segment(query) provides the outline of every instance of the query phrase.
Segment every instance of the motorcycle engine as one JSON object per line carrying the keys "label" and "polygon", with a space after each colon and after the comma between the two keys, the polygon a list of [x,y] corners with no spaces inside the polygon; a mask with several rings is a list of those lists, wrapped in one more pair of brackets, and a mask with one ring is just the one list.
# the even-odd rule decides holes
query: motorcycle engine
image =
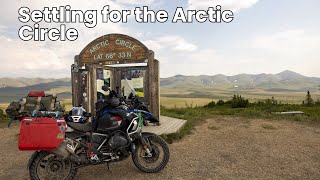
{"label": "motorcycle engine", "polygon": [[120,147],[125,146],[129,143],[128,142],[127,138],[123,136],[120,134],[116,134],[110,138],[108,142],[108,144],[111,148],[112,149],[116,149]]}

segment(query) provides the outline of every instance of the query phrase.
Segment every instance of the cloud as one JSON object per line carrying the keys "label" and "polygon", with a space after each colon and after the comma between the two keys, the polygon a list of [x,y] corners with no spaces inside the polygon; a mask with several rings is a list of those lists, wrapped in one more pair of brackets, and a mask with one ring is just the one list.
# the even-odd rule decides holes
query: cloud
{"label": "cloud", "polygon": [[320,55],[319,46],[320,48],[320,35],[317,30],[315,32],[302,29],[293,29],[269,34],[265,34],[254,37],[251,41],[249,46],[254,54],[260,54],[260,56],[268,61],[270,65],[277,66],[273,68],[277,68],[288,69],[303,73],[309,75],[315,76],[319,76],[319,71],[320,63],[319,59]]}
{"label": "cloud", "polygon": [[311,76],[319,76],[320,60],[319,62],[320,53],[319,49],[320,45],[320,35],[315,31],[313,32],[301,29],[289,29],[289,30],[265,34],[261,34],[242,41],[236,41],[234,44],[227,48],[220,47],[216,49],[208,47],[203,47],[195,45],[198,49],[195,51],[176,51],[170,46],[160,46],[161,43],[154,43],[158,49],[156,52],[156,57],[161,61],[161,77],[166,77],[178,74],[192,75],[211,74],[223,74],[232,75],[242,73],[250,73],[254,74],[263,73],[277,73],[287,69]]}
{"label": "cloud", "polygon": [[[29,76],[40,75],[44,77],[50,76],[53,71],[58,70],[65,69],[70,66],[70,62],[64,61],[55,53],[55,51],[49,48],[46,48],[44,43],[34,42],[25,42],[18,40],[14,39],[10,39],[4,36],[0,36],[0,53],[2,54],[1,59],[1,66],[0,68],[1,74],[6,74],[6,76]],[[65,75],[56,77],[64,77]]]}
{"label": "cloud", "polygon": [[0,35],[0,52],[2,55],[0,59],[1,63],[0,70],[0,76],[10,76],[51,77],[63,77],[70,76],[70,66],[74,60],[74,56],[80,53],[83,48],[92,41],[97,38],[108,33],[119,33],[128,34],[134,36],[135,30],[130,30],[120,25],[104,26],[106,25],[99,25],[93,29],[88,29],[80,24],[69,26],[77,29],[80,37],[75,41],[50,41],[48,40],[44,42],[36,41],[23,41],[16,37],[12,37],[4,35]]}
{"label": "cloud", "polygon": [[[74,56],[79,53],[85,46],[93,40],[103,35],[113,33],[121,33],[133,36],[140,33],[140,32],[132,28],[127,27],[126,24],[116,23],[98,23],[96,27],[91,29],[86,27],[83,23],[77,23],[67,24],[67,28],[77,28],[79,36],[75,42],[65,41],[66,42],[54,41],[37,42],[33,41],[25,42],[19,39],[17,35],[17,32],[20,26],[25,25],[17,21],[18,11],[18,7],[27,6],[32,10],[37,9],[42,9],[46,6],[58,6],[70,4],[72,9],[88,10],[93,9],[97,10],[99,15],[99,9],[108,4],[113,9],[122,9],[127,7],[125,5],[112,1],[99,1],[71,0],[49,1],[35,0],[28,4],[23,1],[13,1],[4,0],[2,10],[0,13],[0,53],[2,53],[0,71],[0,76],[19,76],[42,77],[63,77],[70,76],[70,66],[73,62]],[[59,26],[61,24],[51,23],[40,23],[40,27],[50,28]],[[101,22],[100,18],[97,22]],[[8,9],[11,11],[6,11]]]}
{"label": "cloud", "polygon": [[[83,23],[75,24],[67,24],[68,28],[78,28],[79,36],[76,42],[53,42],[49,41],[43,42],[24,42],[17,38],[17,30],[22,24],[17,19],[19,6],[27,6],[31,9],[41,9],[45,6],[71,5],[72,9],[92,10],[99,10],[107,3],[113,9],[131,9],[140,3],[152,6],[159,1],[149,0],[131,0],[127,1],[123,0],[90,1],[82,0],[65,0],[53,1],[33,0],[31,4],[26,1],[19,1],[3,0],[0,14],[0,50],[1,56],[0,76],[15,76],[70,77],[70,66],[73,62],[74,55],[78,54],[86,45],[99,36],[111,33],[121,33],[141,39],[146,46],[155,51],[156,57],[161,63],[161,78],[177,74],[193,75],[222,73],[231,75],[241,73],[259,73],[263,72],[274,73],[287,69],[293,70],[305,74],[319,76],[320,38],[319,31],[311,32],[304,29],[296,29],[271,33],[256,32],[257,36],[249,36],[245,38],[231,37],[234,39],[226,39],[226,42],[233,42],[226,46],[209,43],[214,40],[214,35],[203,34],[199,35],[188,29],[185,36],[177,34],[170,34],[171,26],[165,31],[150,24],[124,24],[100,23],[93,29],[86,28]],[[257,0],[188,0],[187,7],[195,9],[204,9],[219,4],[225,9],[231,9],[236,12],[251,7],[259,1]],[[60,24],[44,24],[39,25],[45,27],[56,27]],[[201,36],[206,36],[207,40],[196,43]],[[197,39],[197,41],[190,40]]]}
{"label": "cloud", "polygon": [[170,36],[160,36],[157,38],[149,40],[144,41],[145,45],[151,49],[156,50],[167,48],[173,49],[175,51],[193,51],[197,50],[197,46],[192,43],[188,42],[187,40],[180,36],[174,35]]}
{"label": "cloud", "polygon": [[155,2],[155,0],[116,0],[114,1],[121,4],[130,5],[147,5],[151,4]]}
{"label": "cloud", "polygon": [[223,57],[216,50],[209,48],[200,49],[197,45],[189,41],[183,37],[178,35],[157,35],[157,38],[151,38],[144,41],[143,42],[147,47],[155,52],[155,57],[160,61],[161,77],[167,77],[172,76],[178,74],[193,75],[208,74],[213,74],[215,71],[213,67],[221,66],[221,63],[223,63]]}
{"label": "cloud", "polygon": [[198,49],[197,51],[189,52],[191,51],[181,52],[175,52],[171,49],[167,49],[162,51],[158,51],[156,55],[160,61],[161,77],[167,77],[172,76],[177,74],[190,75],[203,75],[226,74],[233,74],[237,72],[238,66],[237,62],[242,58],[238,58],[237,61],[229,60],[230,56],[228,53],[220,51],[210,48],[206,48],[202,49]]}
{"label": "cloud", "polygon": [[261,35],[254,38],[252,42],[252,47],[266,50],[275,53],[290,54],[299,55],[307,53],[317,52],[317,48],[318,50],[320,46],[320,35],[311,33],[308,33],[301,29],[295,29],[293,30],[289,30],[266,35]]}
{"label": "cloud", "polygon": [[191,9],[205,9],[209,7],[213,7],[217,5],[221,5],[223,9],[229,9],[235,12],[240,10],[243,9],[249,8],[258,2],[258,0],[188,0],[188,8]]}

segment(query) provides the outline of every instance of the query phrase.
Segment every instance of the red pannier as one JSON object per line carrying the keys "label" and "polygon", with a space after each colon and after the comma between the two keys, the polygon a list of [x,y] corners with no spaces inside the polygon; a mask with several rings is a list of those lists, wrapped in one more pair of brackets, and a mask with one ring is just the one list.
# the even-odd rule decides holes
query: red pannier
{"label": "red pannier", "polygon": [[45,96],[45,92],[43,91],[32,91],[28,93],[28,97],[44,97]]}
{"label": "red pannier", "polygon": [[21,122],[20,129],[20,133],[18,142],[18,146],[19,150],[52,150],[60,145],[63,141],[65,137],[66,121],[62,118],[55,118],[57,119],[46,117],[35,117],[33,118],[24,118]]}

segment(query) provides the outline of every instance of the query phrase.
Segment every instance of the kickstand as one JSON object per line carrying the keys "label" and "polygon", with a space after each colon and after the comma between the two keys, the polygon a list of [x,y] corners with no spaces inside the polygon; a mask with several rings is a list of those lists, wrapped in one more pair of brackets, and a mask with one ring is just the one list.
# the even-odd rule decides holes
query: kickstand
{"label": "kickstand", "polygon": [[15,119],[14,117],[10,117],[10,120],[7,126],[9,127],[7,128],[9,128],[11,124],[12,124]]}
{"label": "kickstand", "polygon": [[107,166],[109,172],[110,170],[109,161],[108,163],[107,161]]}

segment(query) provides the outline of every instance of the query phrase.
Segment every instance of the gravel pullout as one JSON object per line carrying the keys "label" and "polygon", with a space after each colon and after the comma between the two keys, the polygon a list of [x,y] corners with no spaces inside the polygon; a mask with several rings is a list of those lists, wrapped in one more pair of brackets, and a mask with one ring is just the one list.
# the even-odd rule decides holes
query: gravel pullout
{"label": "gravel pullout", "polygon": [[[258,119],[246,120],[242,118],[228,117],[221,116],[209,120],[196,128],[191,135],[189,135],[182,140],[174,143],[170,145],[171,154],[170,161],[165,169],[159,173],[153,174],[146,174],[139,171],[133,164],[131,158],[121,162],[110,164],[110,171],[108,171],[106,165],[91,166],[87,168],[79,170],[76,179],[80,180],[95,179],[187,179],[319,179],[320,175],[320,124],[314,125],[305,123],[293,122],[283,120],[279,121],[275,121]],[[29,152],[19,152],[17,148],[17,140],[20,126],[16,125],[8,129],[4,127],[0,127],[0,141],[1,145],[0,152],[0,179],[29,179],[26,166],[31,153]]]}

